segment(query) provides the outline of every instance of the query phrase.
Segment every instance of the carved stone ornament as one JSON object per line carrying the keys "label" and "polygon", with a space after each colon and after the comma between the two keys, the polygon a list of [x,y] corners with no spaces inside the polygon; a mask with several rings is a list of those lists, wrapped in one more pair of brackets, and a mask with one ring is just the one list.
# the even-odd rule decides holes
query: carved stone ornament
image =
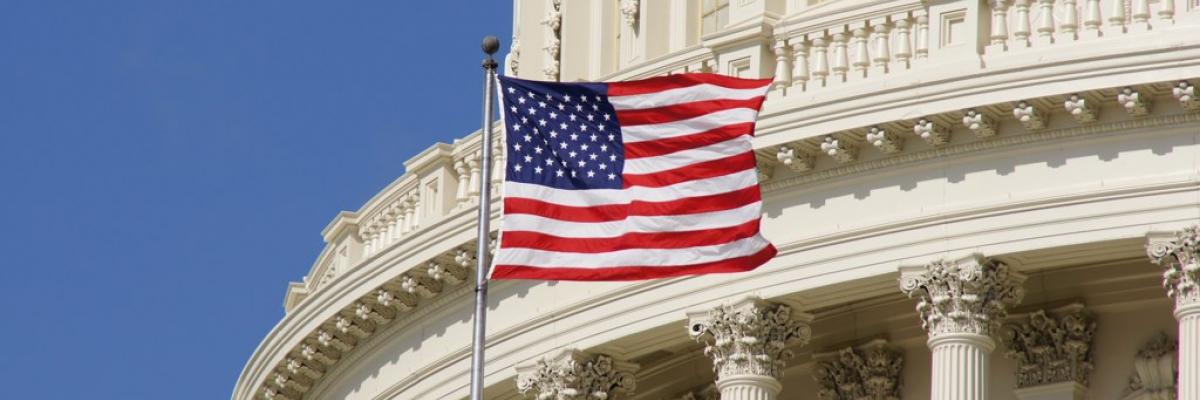
{"label": "carved stone ornament", "polygon": [[640,0],[621,0],[620,5],[620,10],[625,24],[631,26],[636,26],[638,20],[640,5]]}
{"label": "carved stone ornament", "polygon": [[597,400],[616,399],[621,395],[631,394],[635,388],[635,380],[632,372],[636,369],[636,365],[615,361],[610,357],[605,355],[591,356],[575,350],[567,350],[537,361],[536,365],[519,368],[517,384],[519,392],[525,396],[540,400]]}
{"label": "carved stone ornament", "polygon": [[754,298],[749,298],[731,305],[721,305],[707,312],[705,316],[691,319],[689,331],[693,339],[705,345],[705,354],[712,359],[718,379],[740,375],[755,375],[781,378],[787,360],[794,356],[788,345],[794,343],[804,346],[811,339],[810,314],[793,315],[791,308],[785,305],[770,303]]}
{"label": "carved stone ornament", "polygon": [[558,80],[559,76],[561,37],[561,25],[562,19],[561,4],[561,0],[551,0],[550,9],[547,13],[546,17],[542,20],[542,24],[548,28],[548,32],[546,44],[543,48],[546,54],[546,60],[544,64],[543,72],[546,79],[553,80]]}
{"label": "carved stone ornament", "polygon": [[819,358],[827,358],[818,361],[813,375],[819,386],[818,396],[824,400],[900,400],[900,376],[903,366],[903,357],[899,352],[887,346],[886,341],[878,340],[856,348],[847,347],[834,354]]}
{"label": "carved stone ornament", "polygon": [[1093,105],[1080,95],[1076,94],[1072,94],[1064,103],[1065,110],[1079,123],[1088,123],[1096,121],[1096,111]]}
{"label": "carved stone ornament", "polygon": [[868,128],[868,132],[865,137],[866,141],[870,143],[881,151],[888,154],[897,153],[901,151],[903,147],[903,140],[900,136],[880,127],[876,126]]}
{"label": "carved stone ornament", "polygon": [[1072,305],[1058,315],[1049,315],[1042,309],[1030,315],[1027,320],[1006,327],[1002,340],[1008,348],[1004,356],[1017,361],[1017,384],[1019,388],[1066,382],[1076,382],[1086,387],[1089,383],[1089,377],[1094,367],[1091,348],[1096,328],[1096,324],[1091,314],[1081,305]]}
{"label": "carved stone ornament", "polygon": [[826,136],[820,146],[822,152],[840,162],[845,163],[850,162],[855,160],[857,155],[857,147],[844,141],[831,136]]}
{"label": "carved stone ornament", "polygon": [[1173,96],[1180,104],[1184,108],[1188,110],[1195,111],[1200,110],[1200,99],[1197,95],[1195,86],[1188,81],[1180,81],[1172,91]]}
{"label": "carved stone ornament", "polygon": [[1013,108],[1013,116],[1028,130],[1032,131],[1045,128],[1045,113],[1040,109],[1025,101],[1021,101]]}
{"label": "carved stone ornament", "polygon": [[777,160],[786,167],[794,171],[801,172],[811,170],[815,164],[815,157],[807,152],[792,145],[783,145],[778,148],[776,156]]}
{"label": "carved stone ornament", "polygon": [[1135,358],[1134,367],[1127,390],[1130,394],[1125,399],[1139,399],[1172,400],[1176,398],[1177,373],[1176,362],[1177,342],[1161,332],[1140,348]]}
{"label": "carved stone ornament", "polygon": [[1130,116],[1138,117],[1147,115],[1149,111],[1149,103],[1140,92],[1130,87],[1126,87],[1121,90],[1117,97],[1118,102]]}
{"label": "carved stone ornament", "polygon": [[1200,300],[1200,254],[1200,224],[1179,231],[1174,239],[1165,241],[1152,241],[1147,248],[1147,252],[1151,260],[1156,264],[1165,267],[1163,284],[1167,291],[1169,296],[1175,300],[1177,308],[1181,306],[1197,304]]}
{"label": "carved stone ornament", "polygon": [[973,132],[977,137],[988,137],[996,135],[996,124],[990,117],[974,109],[969,109],[965,111],[962,119],[963,125]]}
{"label": "carved stone ornament", "polygon": [[917,310],[930,337],[934,337],[948,333],[966,333],[990,336],[997,332],[1007,315],[1007,307],[1018,304],[1024,293],[1020,285],[1024,280],[1024,276],[1012,271],[1005,264],[987,259],[981,255],[976,254],[956,261],[938,261],[924,267],[904,268],[901,278],[901,290],[911,298],[918,298]]}
{"label": "carved stone ornament", "polygon": [[678,397],[678,400],[720,400],[720,393],[715,384],[711,383],[701,388],[688,391]]}
{"label": "carved stone ornament", "polygon": [[[519,72],[519,61],[521,50],[520,40],[516,37],[513,37],[509,50],[509,53],[506,58],[507,66],[506,75],[511,76],[518,76]],[[464,173],[459,175],[465,175]]]}
{"label": "carved stone ornament", "polygon": [[926,118],[920,118],[915,124],[913,129],[915,134],[923,140],[931,145],[936,146],[944,144],[949,141],[949,132],[941,127],[931,120]]}

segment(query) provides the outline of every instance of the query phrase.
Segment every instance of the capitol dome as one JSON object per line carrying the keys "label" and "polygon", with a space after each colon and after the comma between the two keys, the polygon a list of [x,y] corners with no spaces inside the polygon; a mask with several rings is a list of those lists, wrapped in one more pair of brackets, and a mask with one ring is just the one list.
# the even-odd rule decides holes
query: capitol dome
{"label": "capitol dome", "polygon": [[[537,80],[620,81],[687,72],[710,72],[746,78],[774,77],[754,138],[763,195],[763,234],[780,249],[777,257],[755,271],[630,282],[498,281],[490,284],[485,391],[487,399],[971,399],[1200,399],[1200,128],[1200,0],[839,0],[635,0],[605,1],[517,0],[510,49],[501,62],[505,75]],[[287,285],[282,319],[263,339],[236,382],[232,399],[465,399],[469,395],[478,182],[501,176],[480,176],[481,147],[493,145],[503,166],[502,142],[482,143],[477,131],[448,144],[436,142],[404,163],[406,172],[355,211],[339,212],[322,232],[326,245],[302,280]]]}

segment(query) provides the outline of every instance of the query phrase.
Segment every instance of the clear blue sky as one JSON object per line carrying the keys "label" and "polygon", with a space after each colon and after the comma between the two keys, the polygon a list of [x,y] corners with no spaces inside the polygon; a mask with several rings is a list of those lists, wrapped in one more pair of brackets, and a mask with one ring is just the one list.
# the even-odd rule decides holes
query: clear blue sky
{"label": "clear blue sky", "polygon": [[322,246],[319,232],[339,210],[355,209],[402,172],[402,161],[433,143],[464,135],[479,126],[481,37],[490,33],[509,41],[511,26],[511,1],[202,1],[128,0],[90,1],[6,0],[0,2],[0,222],[0,344],[0,398],[18,399],[228,399],[238,374],[260,340],[282,316],[285,285],[304,275]]}

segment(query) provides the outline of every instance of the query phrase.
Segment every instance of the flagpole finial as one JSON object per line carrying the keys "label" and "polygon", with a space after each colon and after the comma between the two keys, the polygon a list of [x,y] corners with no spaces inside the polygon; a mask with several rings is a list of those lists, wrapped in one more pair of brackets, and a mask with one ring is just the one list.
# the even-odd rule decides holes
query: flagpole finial
{"label": "flagpole finial", "polygon": [[482,44],[482,49],[486,54],[491,55],[498,51],[500,44],[499,40],[497,37],[489,35],[484,38]]}

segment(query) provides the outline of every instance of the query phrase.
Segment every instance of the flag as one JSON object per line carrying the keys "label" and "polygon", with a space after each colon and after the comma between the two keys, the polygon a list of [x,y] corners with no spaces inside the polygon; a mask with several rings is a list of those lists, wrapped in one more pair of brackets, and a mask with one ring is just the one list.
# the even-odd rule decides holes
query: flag
{"label": "flag", "polygon": [[571,83],[545,82],[499,77],[502,118],[506,131],[506,159],[503,188],[503,207],[498,249],[493,259],[492,279],[589,280],[641,280],[682,275],[753,270],[772,258],[777,250],[760,234],[761,196],[751,141],[758,112],[772,80],[743,79],[711,74],[680,74],[635,81],[603,83]]}

